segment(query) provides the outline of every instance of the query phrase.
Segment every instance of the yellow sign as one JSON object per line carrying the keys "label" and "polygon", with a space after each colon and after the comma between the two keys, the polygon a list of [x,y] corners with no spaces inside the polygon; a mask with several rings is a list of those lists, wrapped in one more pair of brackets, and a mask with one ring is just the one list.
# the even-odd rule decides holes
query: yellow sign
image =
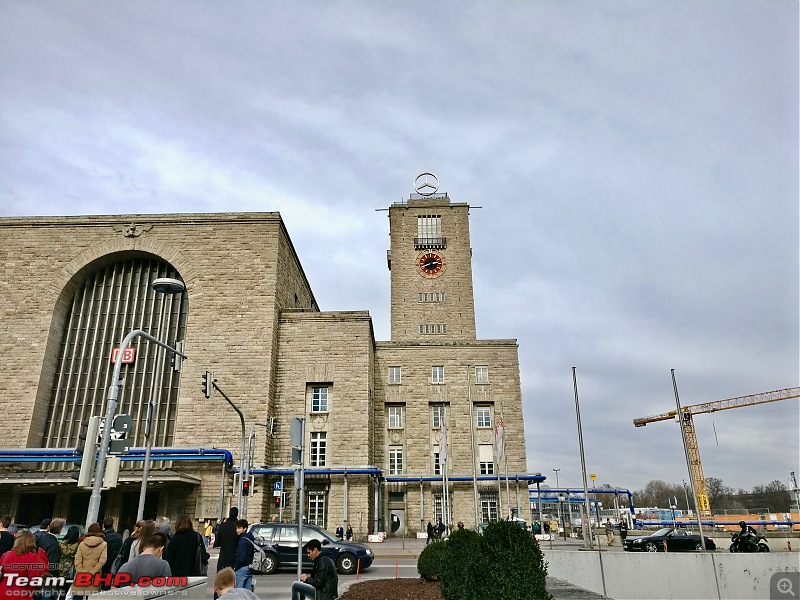
{"label": "yellow sign", "polygon": [[597,480],[596,479],[596,474],[592,473],[591,475],[590,473],[590,479],[593,481]]}

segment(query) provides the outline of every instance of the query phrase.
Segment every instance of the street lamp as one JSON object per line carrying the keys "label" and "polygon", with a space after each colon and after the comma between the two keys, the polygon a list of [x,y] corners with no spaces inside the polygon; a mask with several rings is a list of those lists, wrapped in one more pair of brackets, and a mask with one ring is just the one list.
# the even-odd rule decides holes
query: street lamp
{"label": "street lamp", "polygon": [[[146,447],[136,522],[143,520],[143,514],[148,480],[151,462],[151,451],[153,444],[153,415],[159,402],[162,376],[161,370],[163,359],[163,347],[159,346],[151,388],[151,395],[147,412],[145,429]],[[152,286],[156,293],[162,295],[161,312],[161,320],[157,334],[158,339],[163,337],[167,317],[166,304],[168,296],[183,293],[186,288],[184,283],[179,280],[171,278],[159,278],[153,281]]]}
{"label": "street lamp", "polygon": [[566,497],[562,494],[558,494],[559,510],[559,521],[560,521],[562,525],[563,537],[565,541],[567,536],[566,533],[566,522],[561,522],[561,506],[564,501]]}
{"label": "street lamp", "polygon": [[559,523],[562,523],[562,518],[561,501],[562,497],[559,491],[558,474],[561,468],[552,468],[555,473],[556,481],[556,493],[559,494],[558,499],[559,497],[558,508],[558,519]]}
{"label": "street lamp", "polygon": [[[101,490],[107,462],[111,428],[118,404],[119,393],[123,381],[120,377],[122,361],[118,359],[114,365],[107,398],[106,417],[106,425],[103,429],[92,491],[87,512],[86,528],[97,521],[101,498]],[[121,350],[126,349],[135,337],[143,337],[185,359],[186,355],[174,348],[164,343],[140,329],[134,329],[127,334],[120,345]]]}

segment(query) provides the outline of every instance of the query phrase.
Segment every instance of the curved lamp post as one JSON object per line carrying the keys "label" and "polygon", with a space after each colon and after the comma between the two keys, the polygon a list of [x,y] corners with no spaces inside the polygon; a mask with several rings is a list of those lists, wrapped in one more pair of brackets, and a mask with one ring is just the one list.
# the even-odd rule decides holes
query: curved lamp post
{"label": "curved lamp post", "polygon": [[[151,395],[147,412],[145,429],[146,449],[143,467],[142,479],[136,521],[142,520],[151,461],[151,451],[153,444],[153,417],[160,399],[160,393],[162,382],[163,347],[159,346],[151,388]],[[163,337],[167,318],[166,304],[167,296],[181,294],[187,289],[182,281],[171,278],[159,278],[153,281],[152,286],[156,293],[162,295],[161,312],[161,320],[157,336],[159,338]]]}

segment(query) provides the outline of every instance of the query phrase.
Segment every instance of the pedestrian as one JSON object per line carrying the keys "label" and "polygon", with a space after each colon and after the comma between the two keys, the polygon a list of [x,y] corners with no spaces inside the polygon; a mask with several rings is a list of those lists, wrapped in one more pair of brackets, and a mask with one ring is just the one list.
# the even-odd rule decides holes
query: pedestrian
{"label": "pedestrian", "polygon": [[50,575],[58,576],[61,558],[61,550],[57,536],[61,533],[65,520],[58,518],[51,521],[46,528],[41,528],[38,537],[34,536],[37,540],[37,546],[46,552],[48,561],[48,568]]}
{"label": "pedestrian", "polygon": [[169,563],[172,576],[202,576],[202,566],[207,565],[210,557],[205,548],[202,537],[193,528],[192,522],[188,515],[182,514],[177,517],[176,524],[176,532],[163,553],[163,558]]}
{"label": "pedestrian", "polygon": [[235,568],[236,559],[236,552],[238,544],[238,537],[236,533],[236,524],[238,517],[238,508],[232,507],[229,512],[229,517],[218,525],[217,531],[215,536],[214,547],[220,549],[217,565],[217,571],[227,567]]}
{"label": "pedestrian", "polygon": [[149,536],[140,553],[129,561],[119,569],[118,574],[130,574],[130,585],[137,585],[141,578],[148,578],[148,582],[156,577],[170,577],[172,574],[169,563],[162,558],[167,541],[164,532],[156,532]]}
{"label": "pedestrian", "polygon": [[438,539],[442,539],[446,530],[446,527],[443,522],[441,518],[439,518],[438,521],[436,528],[436,538]]}
{"label": "pedestrian", "polygon": [[[76,574],[83,573],[88,573],[94,576],[100,573],[107,560],[107,544],[104,539],[102,527],[99,523],[93,523],[89,527],[83,540],[79,545],[77,549],[74,562]],[[72,588],[73,598],[78,599],[100,592],[100,587],[92,585],[77,587],[73,584]]]}
{"label": "pedestrian", "polygon": [[43,519],[38,527],[31,527],[30,530],[33,535],[37,545],[37,549],[39,546],[39,541],[41,537],[49,531],[49,526],[51,522],[50,518]]}
{"label": "pedestrian", "polygon": [[74,576],[74,561],[79,543],[80,534],[78,526],[72,525],[68,529],[66,534],[60,543],[61,555],[61,559],[59,572],[60,576],[70,579]]}
{"label": "pedestrian", "polygon": [[213,527],[210,519],[205,521],[205,525],[204,528],[203,533],[205,540],[205,546],[208,547],[211,542],[211,537],[213,533]]}
{"label": "pedestrian", "polygon": [[607,545],[612,547],[614,538],[614,529],[613,525],[610,521],[610,518],[607,518],[605,525],[605,530],[607,538]]}
{"label": "pedestrian", "polygon": [[156,530],[164,533],[167,539],[167,546],[168,546],[172,538],[173,533],[171,527],[170,522],[168,517],[162,517],[157,518],[155,522]]}
{"label": "pedestrian", "polygon": [[236,587],[251,590],[252,586],[252,572],[250,568],[253,559],[255,547],[254,548],[255,541],[253,535],[247,531],[248,523],[245,519],[241,519],[236,522],[236,533],[238,537],[234,569],[236,577]]}
{"label": "pedestrian", "polygon": [[[104,538],[107,543],[107,560],[101,572],[105,575],[110,573],[114,562],[122,547],[123,543],[123,537],[113,529],[113,518],[108,516],[103,519]],[[110,586],[103,584],[103,590],[109,590]]]}
{"label": "pedestrian", "polygon": [[346,531],[346,540],[351,541],[352,541],[354,537],[354,533],[351,525],[348,524]]}
{"label": "pedestrian", "polygon": [[236,579],[234,571],[229,566],[219,571],[218,571],[214,579],[214,595],[219,597],[224,596],[226,600],[258,600],[258,596],[250,590],[235,587]]}
{"label": "pedestrian", "polygon": [[136,557],[144,548],[148,537],[149,537],[156,532],[156,526],[154,520],[143,520],[145,521],[140,521],[142,524],[138,535],[132,544],[130,552],[129,559]]}
{"label": "pedestrian", "polygon": [[48,567],[44,552],[37,552],[34,536],[29,531],[23,530],[18,532],[11,550],[5,552],[0,558],[0,571],[3,575],[0,579],[0,598],[32,598],[37,588],[30,583],[31,579],[45,576],[48,572]]}
{"label": "pedestrian", "polygon": [[300,580],[312,586],[317,590],[316,595],[316,600],[333,600],[338,597],[338,577],[335,565],[332,559],[328,556],[321,553],[321,544],[319,540],[312,539],[303,546],[307,555],[314,563],[310,574],[301,574]]}
{"label": "pedestrian", "polygon": [[426,546],[433,542],[435,538],[435,533],[433,524],[429,521],[428,520],[427,529],[427,537]]}
{"label": "pedestrian", "polygon": [[112,573],[117,572],[121,566],[128,562],[132,556],[132,548],[133,544],[140,536],[142,527],[145,522],[144,520],[139,520],[134,526],[134,531],[124,539],[123,544],[117,557],[115,557],[114,563],[112,566]]}
{"label": "pedestrian", "polygon": [[14,535],[9,532],[8,528],[11,524],[13,518],[9,515],[0,516],[0,557],[4,553],[12,549],[14,542]]}
{"label": "pedestrian", "polygon": [[457,524],[458,531],[459,530],[463,530],[464,528],[464,523],[461,521],[460,520]]}
{"label": "pedestrian", "polygon": [[335,532],[336,534],[337,539],[341,541],[344,537],[344,530],[342,526],[338,525]]}
{"label": "pedestrian", "polygon": [[550,533],[550,526],[549,522],[545,521],[543,524],[544,533],[547,535]]}
{"label": "pedestrian", "polygon": [[621,541],[623,545],[627,536],[627,531],[628,529],[626,520],[623,516],[619,522],[619,529],[620,533]]}

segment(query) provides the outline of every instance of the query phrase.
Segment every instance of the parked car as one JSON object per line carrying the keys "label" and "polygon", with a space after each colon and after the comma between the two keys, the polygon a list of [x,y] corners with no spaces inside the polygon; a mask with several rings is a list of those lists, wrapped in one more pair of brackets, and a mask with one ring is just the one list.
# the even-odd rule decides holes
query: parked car
{"label": "parked car", "polygon": [[[298,547],[298,525],[283,523],[265,523],[252,525],[249,530],[253,535],[256,542],[266,552],[265,573],[270,574],[282,567],[297,567]],[[368,568],[372,564],[374,557],[372,550],[365,544],[339,540],[333,535],[318,526],[304,524],[302,530],[302,545],[313,539],[320,540],[322,552],[333,560],[339,572],[343,574],[352,574],[356,572],[360,560],[360,569]],[[313,564],[303,551],[303,566],[310,568]]]}
{"label": "parked car", "polygon": [[[659,552],[665,551],[664,545],[666,541],[666,551],[670,552],[691,551],[703,550],[699,534],[690,533],[684,529],[662,528],[646,536],[625,539],[623,546],[625,551],[636,551]],[[716,546],[712,538],[704,536],[707,550],[715,550]]]}
{"label": "parked car", "polygon": [[29,526],[21,524],[15,523],[11,523],[8,528],[8,532],[16,536],[17,532],[24,529],[29,529]]}

